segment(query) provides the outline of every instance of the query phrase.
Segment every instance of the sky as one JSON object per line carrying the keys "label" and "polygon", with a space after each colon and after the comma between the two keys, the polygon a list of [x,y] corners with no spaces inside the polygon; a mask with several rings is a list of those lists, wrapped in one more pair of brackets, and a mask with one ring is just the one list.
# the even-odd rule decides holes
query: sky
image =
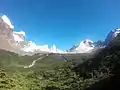
{"label": "sky", "polygon": [[5,14],[9,17],[13,24],[15,28],[15,31],[20,31],[22,30],[26,32],[26,40],[31,40],[35,42],[37,43],[35,44],[42,45],[47,44],[50,46],[54,43],[58,48],[63,49],[67,49],[71,48],[74,44],[78,44],[81,40],[90,39],[94,41],[99,40],[104,40],[106,36],[112,29],[120,27],[120,0],[0,0],[0,14]]}

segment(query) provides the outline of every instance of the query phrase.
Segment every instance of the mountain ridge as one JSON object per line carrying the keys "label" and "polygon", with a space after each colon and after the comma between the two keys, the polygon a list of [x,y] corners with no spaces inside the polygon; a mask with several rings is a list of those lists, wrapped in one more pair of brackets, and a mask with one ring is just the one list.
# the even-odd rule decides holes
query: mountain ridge
{"label": "mountain ridge", "polygon": [[14,27],[11,23],[10,19],[5,15],[4,15],[0,17],[0,37],[2,37],[0,41],[2,43],[4,40],[4,45],[0,45],[2,46],[0,48],[3,49],[14,52],[19,53],[25,54],[34,53],[32,54],[39,53],[59,53],[63,54],[74,53],[72,54],[77,53],[90,53],[96,49],[98,48],[102,48],[108,45],[108,43],[110,43],[113,39],[115,37],[120,33],[120,29],[118,28],[117,28],[113,30],[109,33],[108,34],[104,41],[99,41],[101,40],[93,42],[92,40],[87,39],[82,41],[78,44],[73,46],[73,47],[68,50],[61,50],[57,48],[53,43],[53,45],[50,49],[48,46],[49,45],[36,45],[35,42],[29,41],[27,41],[25,40],[26,36],[25,32],[23,31],[18,32],[14,31]]}

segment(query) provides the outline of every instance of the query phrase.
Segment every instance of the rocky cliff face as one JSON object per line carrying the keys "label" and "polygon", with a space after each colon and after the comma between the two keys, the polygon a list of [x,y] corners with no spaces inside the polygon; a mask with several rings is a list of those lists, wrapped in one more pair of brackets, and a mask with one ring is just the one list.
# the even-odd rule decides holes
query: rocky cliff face
{"label": "rocky cliff face", "polygon": [[0,17],[0,49],[2,49],[13,52],[17,53],[21,53],[22,51],[21,52],[20,48],[22,44],[22,42],[19,42],[21,41],[17,39],[21,39],[20,38],[24,40],[24,36],[20,35],[22,34],[17,34],[19,33],[12,31],[14,30],[14,26],[12,25],[10,21],[6,15],[4,15]]}
{"label": "rocky cliff face", "polygon": [[9,25],[5,23],[3,19],[1,17],[0,20],[0,36],[3,36],[8,38],[12,38],[13,29],[9,27]]}
{"label": "rocky cliff face", "polygon": [[21,54],[27,54],[31,53],[29,54],[40,53],[58,53],[61,51],[57,49],[55,45],[54,45],[50,48],[48,48],[48,45],[44,45],[40,46],[36,45],[34,42],[30,41],[26,41],[25,38],[25,33],[24,31],[16,32],[14,31],[14,27],[11,23],[11,22],[7,16],[5,15],[4,15],[0,17],[0,49],[4,49],[9,51]]}
{"label": "rocky cliff face", "polygon": [[13,43],[13,39],[12,41],[13,37],[12,35],[13,31],[13,28],[12,28],[7,24],[6,23],[4,20],[5,16],[1,17],[0,18],[0,48],[3,49],[11,51],[14,51],[14,48],[11,44]]}

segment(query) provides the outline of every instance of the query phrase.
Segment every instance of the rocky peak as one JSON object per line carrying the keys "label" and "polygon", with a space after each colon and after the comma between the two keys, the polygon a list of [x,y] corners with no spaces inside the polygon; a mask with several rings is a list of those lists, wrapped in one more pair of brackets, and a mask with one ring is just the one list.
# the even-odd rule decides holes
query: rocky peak
{"label": "rocky peak", "polygon": [[1,19],[10,27],[8,28],[14,29],[14,27],[11,23],[10,19],[5,15],[4,15],[0,17],[2,18]]}
{"label": "rocky peak", "polygon": [[3,17],[0,17],[0,35],[6,37],[10,38],[9,37],[11,38],[12,37],[13,29],[14,28],[12,28],[7,24],[6,23],[3,19]]}
{"label": "rocky peak", "polygon": [[53,53],[57,53],[57,49],[55,45],[53,45],[50,49],[51,52]]}
{"label": "rocky peak", "polygon": [[113,29],[111,32],[110,30],[110,34],[109,32],[105,40],[105,44],[108,45],[119,33],[120,35],[120,28],[115,28],[117,29]]}
{"label": "rocky peak", "polygon": [[85,53],[93,49],[94,48],[93,41],[92,41],[88,39],[81,41],[80,44],[76,45],[70,49],[70,52],[83,53]]}
{"label": "rocky peak", "polygon": [[86,46],[93,47],[93,43],[95,43],[91,40],[87,39],[83,41],[79,44],[85,44]]}
{"label": "rocky peak", "polygon": [[94,46],[97,47],[104,47],[105,46],[105,42],[100,40],[99,40],[95,42],[94,41]]}

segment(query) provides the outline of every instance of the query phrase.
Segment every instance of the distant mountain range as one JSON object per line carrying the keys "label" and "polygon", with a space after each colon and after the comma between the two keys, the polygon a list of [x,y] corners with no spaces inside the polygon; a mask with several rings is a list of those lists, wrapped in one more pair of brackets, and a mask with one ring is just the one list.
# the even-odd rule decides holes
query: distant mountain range
{"label": "distant mountain range", "polygon": [[54,45],[50,48],[48,48],[48,45],[43,45],[39,46],[35,44],[35,43],[31,41],[27,41],[25,40],[25,36],[26,36],[24,31],[16,32],[14,31],[14,27],[11,23],[9,18],[6,15],[0,16],[0,49],[3,49],[13,52],[25,55],[27,54],[28,55],[38,53],[60,53],[64,54],[73,53],[89,53],[96,49],[101,48],[103,48],[107,46],[114,38],[115,37],[120,33],[120,29],[118,28],[115,29],[111,31],[108,34],[105,40],[103,41],[99,41],[101,40],[94,42],[91,40],[87,39],[82,41],[77,45],[73,45],[73,47],[71,49],[67,50],[63,50],[57,49],[55,45]]}

